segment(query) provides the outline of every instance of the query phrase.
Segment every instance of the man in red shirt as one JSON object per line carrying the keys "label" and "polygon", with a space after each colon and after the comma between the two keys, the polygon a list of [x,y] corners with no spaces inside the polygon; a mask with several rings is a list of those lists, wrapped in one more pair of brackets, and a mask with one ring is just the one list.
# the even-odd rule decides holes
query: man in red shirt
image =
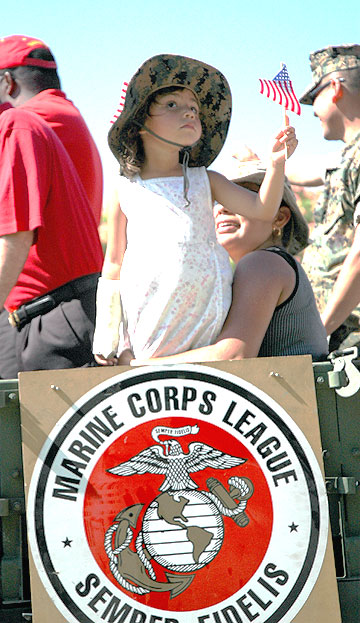
{"label": "man in red shirt", "polygon": [[0,78],[6,82],[6,91],[5,99],[10,105],[32,111],[38,114],[50,125],[62,142],[75,166],[87,195],[98,225],[101,217],[103,188],[103,176],[101,160],[98,150],[82,115],[61,89],[61,85],[57,70],[57,64],[49,48],[41,40],[21,35],[13,35],[0,39]]}
{"label": "man in red shirt", "polygon": [[[16,343],[17,371],[88,366],[92,360],[91,349],[94,324],[97,277],[102,265],[102,251],[97,229],[97,223],[87,193],[72,159],[61,141],[48,124],[38,115],[22,106],[2,112],[0,119],[0,307],[5,307],[15,328],[10,327]],[[43,59],[28,59],[29,51],[41,42],[24,37],[22,43],[16,40],[17,67],[34,65],[43,69],[54,69],[54,61]],[[9,71],[0,69],[0,104],[14,100],[17,83]],[[10,378],[15,375],[7,370],[5,360],[0,371],[2,378]],[[1,345],[3,348],[3,336],[0,332]],[[0,40],[0,67],[2,57]]]}

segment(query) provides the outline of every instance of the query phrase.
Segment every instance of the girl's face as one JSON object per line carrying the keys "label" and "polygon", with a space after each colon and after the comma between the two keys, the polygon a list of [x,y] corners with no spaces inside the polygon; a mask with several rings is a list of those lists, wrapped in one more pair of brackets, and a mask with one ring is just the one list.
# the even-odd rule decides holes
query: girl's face
{"label": "girl's face", "polygon": [[145,125],[153,132],[161,137],[184,146],[190,146],[197,142],[201,136],[202,131],[201,124],[199,117],[199,106],[196,96],[189,90],[185,88],[161,95],[160,91],[155,100],[150,106],[149,113],[145,121]]}

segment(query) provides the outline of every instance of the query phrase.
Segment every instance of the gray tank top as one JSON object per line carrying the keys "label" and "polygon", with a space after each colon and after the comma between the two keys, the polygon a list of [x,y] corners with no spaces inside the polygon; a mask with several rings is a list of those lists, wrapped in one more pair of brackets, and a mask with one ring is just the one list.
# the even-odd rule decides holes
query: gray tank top
{"label": "gray tank top", "polygon": [[293,291],[288,299],[276,307],[260,348],[259,357],[298,355],[311,354],[314,361],[320,361],[326,359],[328,352],[328,346],[326,332],[321,320],[311,285],[304,270],[294,257],[284,250],[278,247],[271,247],[262,251],[271,252],[281,256],[294,270],[296,275],[296,283]]}

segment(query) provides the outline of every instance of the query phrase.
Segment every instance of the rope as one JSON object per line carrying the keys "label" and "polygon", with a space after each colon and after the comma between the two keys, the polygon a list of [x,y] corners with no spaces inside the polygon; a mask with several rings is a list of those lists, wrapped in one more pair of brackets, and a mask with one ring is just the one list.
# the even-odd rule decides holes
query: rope
{"label": "rope", "polygon": [[140,560],[144,566],[145,566],[149,573],[150,577],[154,580],[156,580],[156,575],[154,571],[151,563],[147,558],[145,555],[144,550],[142,547],[143,543],[143,533],[144,532],[140,531],[136,540],[135,544],[137,553]]}
{"label": "rope", "polygon": [[[219,498],[210,492],[204,491],[202,492],[211,499],[221,513],[225,516],[230,517],[234,517],[245,510],[247,504],[247,500],[240,501],[236,508],[232,509],[225,507]],[[235,476],[228,479],[228,484],[232,485],[239,489],[241,496],[245,495],[250,491],[249,487],[244,480],[236,476]]]}
{"label": "rope", "polygon": [[183,158],[181,163],[183,174],[183,194],[186,201],[186,203],[184,207],[188,207],[190,204],[190,202],[187,194],[189,189],[188,166],[190,156],[189,149],[184,149],[182,150],[183,154]]}
{"label": "rope", "polygon": [[108,556],[110,569],[113,575],[122,587],[129,591],[140,595],[145,594],[150,592],[150,590],[135,586],[131,584],[119,573],[117,565],[118,565],[118,556],[122,551],[128,547],[132,540],[133,536],[132,530],[128,526],[126,539],[124,540],[123,544],[114,550],[112,548],[112,543],[113,533],[118,529],[118,523],[114,523],[106,532],[104,542],[105,550]]}

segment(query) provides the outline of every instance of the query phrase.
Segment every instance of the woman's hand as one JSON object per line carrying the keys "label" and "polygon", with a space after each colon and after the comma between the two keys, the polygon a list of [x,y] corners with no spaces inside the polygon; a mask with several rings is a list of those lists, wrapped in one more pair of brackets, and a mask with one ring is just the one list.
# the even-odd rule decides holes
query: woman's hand
{"label": "woman's hand", "polygon": [[133,352],[129,349],[125,349],[119,356],[111,355],[113,356],[106,357],[100,354],[95,354],[94,357],[96,361],[99,365],[106,366],[129,365],[131,361],[134,361],[134,356]]}
{"label": "woman's hand", "polygon": [[95,361],[100,365],[103,366],[114,366],[118,364],[118,360],[115,356],[107,358],[100,354],[94,354]]}
{"label": "woman's hand", "polygon": [[134,360],[134,353],[129,349],[125,349],[127,350],[122,351],[117,360],[117,365],[130,365],[131,360]]}

